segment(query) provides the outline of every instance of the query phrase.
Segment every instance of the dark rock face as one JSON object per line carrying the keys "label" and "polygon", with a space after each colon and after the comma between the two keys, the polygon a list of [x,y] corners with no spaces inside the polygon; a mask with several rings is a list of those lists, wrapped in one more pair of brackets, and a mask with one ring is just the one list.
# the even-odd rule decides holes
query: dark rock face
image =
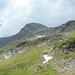
{"label": "dark rock face", "polygon": [[69,44],[66,48],[67,49],[69,49],[69,51],[75,51],[75,42],[73,42]]}
{"label": "dark rock face", "polygon": [[60,55],[65,55],[70,53],[71,52],[75,51],[75,42],[67,42],[69,43],[65,43],[60,46],[59,45],[59,50],[61,50]]}

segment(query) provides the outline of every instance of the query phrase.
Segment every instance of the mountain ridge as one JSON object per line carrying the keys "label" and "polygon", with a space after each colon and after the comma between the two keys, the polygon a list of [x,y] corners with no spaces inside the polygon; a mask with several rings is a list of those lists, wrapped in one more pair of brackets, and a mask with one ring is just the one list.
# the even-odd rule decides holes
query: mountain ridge
{"label": "mountain ridge", "polygon": [[64,24],[57,27],[51,28],[49,28],[41,24],[37,23],[30,23],[25,25],[25,27],[20,30],[21,31],[16,34],[12,36],[3,38],[0,38],[0,47],[5,45],[13,41],[22,40],[24,39],[25,40],[28,38],[32,38],[39,35],[49,35],[62,34],[63,32],[67,33],[65,32],[69,32],[75,29],[75,20],[70,20],[72,21],[69,21]]}

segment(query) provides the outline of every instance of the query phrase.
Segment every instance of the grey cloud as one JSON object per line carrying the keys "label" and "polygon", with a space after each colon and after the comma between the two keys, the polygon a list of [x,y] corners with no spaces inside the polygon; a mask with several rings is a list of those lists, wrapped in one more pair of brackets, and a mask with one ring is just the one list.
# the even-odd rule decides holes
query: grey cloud
{"label": "grey cloud", "polygon": [[74,2],[74,0],[40,0],[42,1],[38,0],[37,3],[36,2],[33,8],[33,11],[29,18],[31,22],[36,21],[34,22],[38,22],[50,27],[50,26],[55,27],[53,26],[57,26],[63,23],[64,23],[69,20],[74,19],[75,19],[74,14],[75,10],[72,8],[75,8],[75,5],[72,6],[72,5]]}

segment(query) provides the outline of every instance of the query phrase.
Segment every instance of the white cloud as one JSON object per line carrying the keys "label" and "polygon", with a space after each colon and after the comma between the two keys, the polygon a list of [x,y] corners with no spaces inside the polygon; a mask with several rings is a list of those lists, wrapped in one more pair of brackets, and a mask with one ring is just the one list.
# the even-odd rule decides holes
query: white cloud
{"label": "white cloud", "polygon": [[[0,35],[2,37],[2,36],[10,36],[10,35],[16,34],[25,25],[25,21],[31,12],[31,7],[28,4],[29,4],[29,1],[26,1],[26,0],[19,0],[19,5],[18,5],[18,0],[16,0],[16,2],[15,1],[11,1],[9,7],[5,10],[5,12],[2,14],[2,16],[1,16],[3,18],[4,22],[3,26],[0,28]],[[22,5],[22,2],[21,1],[23,1],[23,3],[26,3]],[[26,5],[25,5],[26,4]],[[28,5],[28,6],[27,6]]]}
{"label": "white cloud", "polygon": [[75,3],[74,5],[75,1],[73,0],[7,0],[5,3],[5,0],[0,0],[0,4],[2,3],[4,5],[0,5],[0,9],[3,11],[1,12],[0,17],[1,21],[5,21],[3,23],[1,22],[3,25],[4,26],[0,27],[0,37],[13,35],[20,31],[21,28],[25,26],[26,23],[33,22],[38,22],[45,25],[50,27],[51,26],[53,27],[61,24],[69,20],[75,19],[74,15],[75,13]]}
{"label": "white cloud", "polygon": [[0,0],[0,14],[4,12],[4,11],[8,5],[9,4],[9,0]]}
{"label": "white cloud", "polygon": [[30,6],[29,5],[30,0],[16,0],[15,5],[16,9],[18,7],[26,6]]}

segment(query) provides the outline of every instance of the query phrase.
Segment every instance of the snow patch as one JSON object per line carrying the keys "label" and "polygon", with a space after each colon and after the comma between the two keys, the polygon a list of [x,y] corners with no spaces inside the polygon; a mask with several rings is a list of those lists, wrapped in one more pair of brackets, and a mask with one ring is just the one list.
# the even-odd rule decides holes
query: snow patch
{"label": "snow patch", "polygon": [[6,55],[3,56],[7,59],[9,58],[11,58]]}
{"label": "snow patch", "polygon": [[36,37],[38,38],[45,37],[45,35],[41,36],[40,34],[39,36]]}
{"label": "snow patch", "polygon": [[45,61],[41,63],[46,63],[47,62],[54,57],[52,56],[44,55],[44,57]]}

